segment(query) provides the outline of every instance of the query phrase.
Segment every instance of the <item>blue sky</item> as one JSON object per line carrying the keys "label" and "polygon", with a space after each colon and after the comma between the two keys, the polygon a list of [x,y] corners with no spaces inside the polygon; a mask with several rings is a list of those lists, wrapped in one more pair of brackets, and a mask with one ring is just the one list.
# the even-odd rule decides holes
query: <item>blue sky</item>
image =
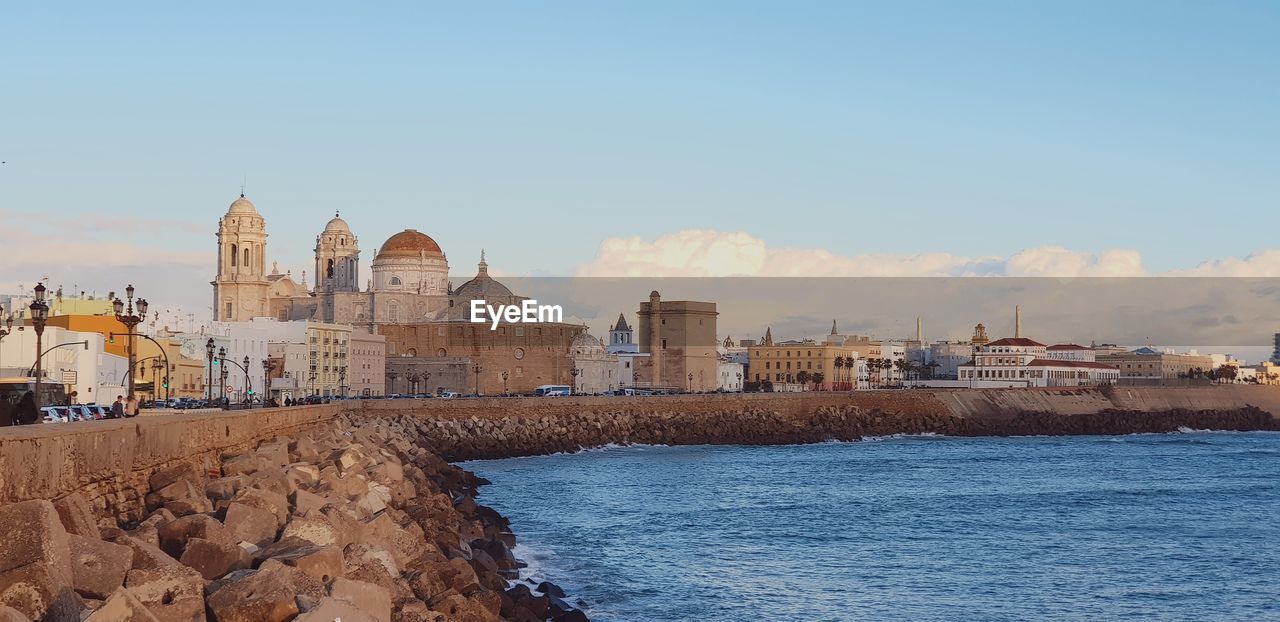
{"label": "blue sky", "polygon": [[1030,247],[1055,245],[1089,253],[1114,248],[1137,249],[1148,269],[1158,272],[1273,248],[1280,180],[1280,5],[1273,2],[593,2],[535,3],[29,3],[0,9],[1,116],[0,210],[78,220],[106,212],[175,226],[108,233],[167,252],[212,248],[215,223],[247,177],[248,193],[270,222],[272,254],[294,269],[305,267],[315,235],[334,210],[341,210],[369,250],[399,228],[414,227],[436,237],[461,273],[471,270],[481,246],[507,273],[572,273],[607,238],[637,236],[647,240],[686,229],[745,232],[775,247],[821,248],[840,255],[947,253],[1007,256]]}

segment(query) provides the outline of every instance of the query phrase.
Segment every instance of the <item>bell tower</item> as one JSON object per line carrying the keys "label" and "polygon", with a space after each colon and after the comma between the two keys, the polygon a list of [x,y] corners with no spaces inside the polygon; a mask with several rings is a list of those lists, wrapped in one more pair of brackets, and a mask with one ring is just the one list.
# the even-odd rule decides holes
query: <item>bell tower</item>
{"label": "bell tower", "polygon": [[214,288],[213,317],[214,321],[244,321],[269,315],[268,299],[269,283],[266,277],[266,246],[267,234],[264,220],[255,207],[242,193],[229,207],[227,213],[220,219],[217,235],[218,253],[216,277],[212,284]]}
{"label": "bell tower", "polygon": [[359,256],[358,239],[351,231],[348,225],[336,212],[334,218],[330,220],[316,240],[315,257],[315,283],[314,290],[318,293],[349,292],[359,292]]}

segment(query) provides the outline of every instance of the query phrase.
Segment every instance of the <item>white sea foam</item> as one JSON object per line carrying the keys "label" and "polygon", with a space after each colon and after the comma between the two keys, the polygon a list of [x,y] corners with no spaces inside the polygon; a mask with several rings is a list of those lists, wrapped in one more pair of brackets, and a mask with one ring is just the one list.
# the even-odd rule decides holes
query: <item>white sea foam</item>
{"label": "white sea foam", "polygon": [[931,432],[924,433],[899,433],[881,436],[864,436],[860,439],[865,442],[870,442],[919,438],[941,438],[946,436]]}

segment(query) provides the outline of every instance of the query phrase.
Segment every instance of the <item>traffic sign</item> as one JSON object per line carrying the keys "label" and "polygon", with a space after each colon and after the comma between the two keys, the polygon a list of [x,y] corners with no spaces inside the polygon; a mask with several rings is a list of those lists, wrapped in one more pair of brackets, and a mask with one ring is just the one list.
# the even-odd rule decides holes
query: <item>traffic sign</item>
{"label": "traffic sign", "polygon": [[231,394],[235,391],[234,387],[230,386],[226,387],[226,393]]}

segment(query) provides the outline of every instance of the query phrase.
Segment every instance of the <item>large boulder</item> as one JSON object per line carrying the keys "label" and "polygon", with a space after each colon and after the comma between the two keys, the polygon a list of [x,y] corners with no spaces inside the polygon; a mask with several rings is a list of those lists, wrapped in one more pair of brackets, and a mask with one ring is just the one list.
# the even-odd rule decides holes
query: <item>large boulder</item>
{"label": "large boulder", "polygon": [[185,480],[197,485],[205,479],[204,475],[192,462],[182,462],[155,471],[149,477],[148,481],[150,490],[154,492],[159,491],[179,481]]}
{"label": "large boulder", "polygon": [[263,489],[253,487],[242,489],[233,498],[233,502],[239,502],[271,513],[276,519],[277,527],[283,527],[288,520],[290,512],[288,499],[286,495]]}
{"label": "large boulder", "polygon": [[281,552],[271,558],[289,566],[295,567],[323,583],[328,583],[334,579],[345,576],[345,565],[342,551],[333,545],[325,546],[308,545]]}
{"label": "large boulder", "polygon": [[296,593],[288,583],[276,573],[260,571],[247,574],[235,581],[223,586],[208,598],[207,604],[216,622],[282,622],[292,619],[300,612],[295,599]]}
{"label": "large boulder", "polygon": [[74,591],[68,535],[53,504],[46,500],[33,500],[0,507],[0,566],[0,605],[7,605],[34,619],[42,619],[57,622],[64,620],[78,620],[79,600]]}
{"label": "large boulder", "polygon": [[217,542],[200,538],[190,538],[180,560],[182,564],[195,570],[205,579],[212,580],[219,578],[235,570],[245,569],[251,566],[252,558],[244,549],[237,545],[224,542]]}
{"label": "large boulder", "polygon": [[83,622],[160,622],[149,610],[145,605],[124,588],[119,588]]}
{"label": "large boulder", "polygon": [[161,622],[205,622],[204,586],[205,582],[199,573],[179,564],[148,569],[133,569],[126,576],[125,585],[129,592]]}
{"label": "large boulder", "polygon": [[390,593],[386,588],[373,584],[339,577],[333,581],[330,587],[330,596],[350,602],[360,610],[370,615],[378,622],[391,622],[392,602]]}
{"label": "large boulder", "polygon": [[227,531],[223,524],[213,517],[205,514],[196,514],[179,518],[171,522],[161,525],[158,529],[161,549],[176,559],[180,558],[190,538],[199,538],[216,542],[235,544],[236,542]]}
{"label": "large boulder", "polygon": [[68,533],[91,538],[100,539],[101,535],[97,522],[92,513],[85,498],[79,493],[72,493],[53,502],[61,522]]}
{"label": "large boulder", "polygon": [[275,539],[277,532],[277,518],[272,512],[258,507],[238,502],[233,502],[228,505],[223,523],[232,539],[237,542],[248,542],[260,547],[268,545]]}
{"label": "large boulder", "polygon": [[349,601],[326,596],[318,602],[315,607],[295,618],[295,622],[333,622],[338,619],[344,622],[378,622],[377,618],[363,611],[355,604]]}
{"label": "large boulder", "polygon": [[76,535],[69,535],[70,556],[73,585],[76,592],[86,598],[105,599],[112,595],[123,585],[127,573],[133,566],[134,551],[128,546]]}

